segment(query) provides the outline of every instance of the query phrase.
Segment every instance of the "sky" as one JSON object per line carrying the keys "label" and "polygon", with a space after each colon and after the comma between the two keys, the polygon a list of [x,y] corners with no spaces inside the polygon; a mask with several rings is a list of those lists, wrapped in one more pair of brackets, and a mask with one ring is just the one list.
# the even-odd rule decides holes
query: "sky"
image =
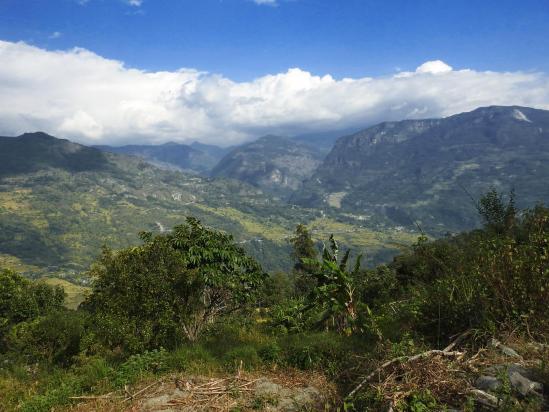
{"label": "sky", "polygon": [[167,141],[200,142],[228,145],[239,143],[267,134],[291,135],[364,126],[387,120],[446,116],[488,105],[523,105],[549,109],[549,0],[397,0],[0,0],[0,135],[15,135],[28,131],[42,130],[55,135],[90,144],[162,143]]}

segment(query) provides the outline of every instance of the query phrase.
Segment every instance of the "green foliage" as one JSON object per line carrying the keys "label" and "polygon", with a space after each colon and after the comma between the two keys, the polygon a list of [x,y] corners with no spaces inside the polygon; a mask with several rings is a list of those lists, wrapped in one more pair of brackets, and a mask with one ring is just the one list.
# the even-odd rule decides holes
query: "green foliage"
{"label": "green foliage", "polygon": [[116,387],[120,387],[126,384],[130,384],[136,381],[146,373],[157,373],[165,371],[168,369],[168,354],[162,347],[158,350],[146,351],[140,354],[132,355],[116,369],[115,377],[113,378],[113,382]]}
{"label": "green foliage", "polygon": [[[490,331],[505,324],[546,328],[549,314],[546,303],[549,296],[549,210],[540,206],[524,212],[522,216],[511,219],[513,224],[502,229],[502,221],[487,220],[486,229],[432,242],[422,239],[415,246],[412,253],[395,260],[394,267],[398,278],[404,284],[410,285],[413,300],[417,306],[417,328],[438,341],[469,328],[478,328]],[[495,210],[494,215],[504,218],[507,209],[493,206],[488,209]],[[492,193],[486,199],[486,204],[496,201],[499,197]]]}
{"label": "green foliage", "polygon": [[245,370],[252,370],[258,367],[262,364],[262,360],[257,351],[255,347],[250,345],[248,346],[242,346],[230,349],[225,353],[224,358],[224,364],[227,370],[232,371],[236,371],[241,367]]}
{"label": "green foliage", "polygon": [[187,224],[176,226],[170,234],[154,236],[143,234],[144,245],[115,252],[107,249],[90,273],[95,279],[93,291],[83,306],[95,315],[98,334],[109,348],[119,346],[130,352],[139,352],[145,349],[154,349],[162,346],[172,348],[187,340],[194,341],[200,336],[204,328],[222,314],[232,312],[254,301],[265,277],[259,265],[234,244],[231,236],[203,227],[197,219],[187,218]]}
{"label": "green foliage", "polygon": [[286,300],[291,298],[294,294],[294,283],[286,273],[277,272],[267,277],[263,285],[261,295],[261,305],[263,306],[270,307],[274,305],[283,304]]}
{"label": "green foliage", "polygon": [[333,332],[318,332],[314,333],[306,333],[289,335],[281,339],[279,343],[282,350],[283,361],[286,365],[305,370],[312,369],[322,370],[332,377],[336,376],[343,371],[350,361],[349,354],[360,347],[359,341],[354,341]]}
{"label": "green foliage", "polygon": [[328,328],[333,327],[340,333],[350,335],[356,327],[357,314],[354,293],[355,289],[354,282],[356,277],[360,270],[361,255],[357,257],[352,271],[348,271],[347,266],[350,254],[350,250],[338,261],[339,248],[332,235],[329,240],[330,248],[324,247],[321,264],[308,258],[303,260],[310,265],[317,265],[312,274],[316,280],[316,285],[308,299],[308,307],[321,307],[324,311],[319,322]]}
{"label": "green foliage", "polygon": [[408,400],[402,404],[397,405],[397,410],[401,411],[418,412],[430,412],[436,410],[439,405],[436,400],[428,389],[425,389],[411,394]]}
{"label": "green foliage", "polygon": [[80,353],[80,345],[84,332],[85,315],[81,313],[63,310],[50,313],[18,324],[13,327],[6,338],[6,345],[9,351],[23,357],[27,363],[40,362],[44,361],[48,364],[69,365],[75,356]]}
{"label": "green foliage", "polygon": [[269,324],[275,327],[278,332],[284,334],[302,332],[308,329],[311,325],[311,314],[305,312],[307,308],[309,312],[314,308],[309,308],[306,306],[304,298],[294,298],[283,301],[275,305],[270,308],[270,319]]}
{"label": "green foliage", "polygon": [[292,246],[292,257],[294,261],[294,272],[296,293],[299,295],[305,295],[311,292],[315,285],[315,278],[310,274],[318,268],[316,262],[312,262],[317,258],[317,252],[314,241],[312,239],[310,233],[305,225],[301,224],[296,226],[294,237],[290,238],[290,243]]}
{"label": "green foliage", "polygon": [[63,309],[64,294],[63,289],[56,287],[52,287],[40,282],[33,282],[26,279],[17,273],[7,270],[0,270],[0,351],[3,346],[3,340],[11,327],[21,322],[29,321],[41,315],[49,313],[53,311]]}
{"label": "green foliage", "polygon": [[493,189],[480,198],[477,208],[481,217],[482,217],[486,228],[499,234],[501,234],[513,228],[517,217],[517,210],[515,204],[515,195],[514,190],[510,192],[507,204],[504,203],[503,196]]}

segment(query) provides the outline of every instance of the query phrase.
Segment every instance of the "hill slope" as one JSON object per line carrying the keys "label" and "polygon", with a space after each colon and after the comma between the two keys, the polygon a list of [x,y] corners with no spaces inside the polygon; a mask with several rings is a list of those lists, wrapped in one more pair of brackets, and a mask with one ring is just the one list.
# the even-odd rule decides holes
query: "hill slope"
{"label": "hill slope", "polygon": [[487,107],[442,119],[412,120],[383,123],[349,136],[340,138],[328,156],[300,192],[293,195],[292,202],[303,206],[336,209],[367,217],[373,214],[384,215],[397,224],[412,226],[416,221],[434,233],[473,227],[479,221],[470,195],[475,198],[492,187],[504,192],[514,188],[523,206],[549,200],[549,187],[545,183],[549,177],[549,111],[520,107]]}
{"label": "hill slope", "polygon": [[110,146],[94,146],[100,150],[113,153],[131,155],[139,157],[148,162],[158,167],[166,169],[171,169],[200,174],[207,175],[211,170],[229,150],[215,146],[199,144],[195,143],[188,145],[171,142],[160,145],[129,145],[116,147]]}
{"label": "hill slope", "polygon": [[275,136],[265,136],[253,142],[238,147],[225,156],[212,171],[213,176],[232,178],[248,183],[283,198],[287,197],[291,192],[300,188],[302,181],[309,177],[320,163],[323,156],[320,151],[316,150],[312,147],[291,139]]}
{"label": "hill slope", "polygon": [[185,216],[194,215],[208,225],[232,233],[239,242],[269,270],[287,269],[291,265],[288,238],[298,223],[310,223],[318,240],[326,240],[329,231],[335,231],[345,244],[354,245],[359,252],[368,247],[368,256],[374,261],[396,252],[404,245],[414,240],[414,235],[378,227],[355,227],[333,218],[320,218],[320,211],[292,208],[264,194],[255,187],[233,180],[203,178],[167,170],[161,170],[138,158],[107,153],[46,135],[0,138],[1,160],[13,163],[2,163],[0,178],[0,267],[10,267],[31,275],[55,274],[61,277],[76,277],[89,266],[104,244],[117,248],[137,243],[140,230],[162,231],[184,221]]}

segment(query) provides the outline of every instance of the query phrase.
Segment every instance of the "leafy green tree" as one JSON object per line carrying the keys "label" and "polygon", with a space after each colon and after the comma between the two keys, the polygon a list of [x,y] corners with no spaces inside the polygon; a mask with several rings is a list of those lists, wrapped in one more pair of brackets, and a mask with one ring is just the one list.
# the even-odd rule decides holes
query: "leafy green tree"
{"label": "leafy green tree", "polygon": [[294,261],[294,274],[296,291],[298,295],[305,295],[311,292],[315,286],[315,278],[312,274],[317,268],[317,262],[315,261],[317,257],[317,252],[314,241],[312,239],[310,233],[305,225],[301,224],[296,226],[295,234],[290,240],[293,249],[292,253],[292,257]]}
{"label": "leafy green tree", "polygon": [[274,305],[282,304],[292,297],[294,290],[294,284],[287,273],[276,272],[267,278],[263,286],[261,296],[262,294],[261,304],[266,307],[270,307]]}
{"label": "leafy green tree", "polygon": [[196,341],[205,327],[220,316],[241,308],[254,300],[266,276],[257,262],[246,255],[244,251],[234,243],[232,236],[205,227],[195,218],[189,217],[184,224],[175,227],[170,233],[154,236],[149,233],[142,233],[143,245],[117,251],[105,249],[102,256],[90,272],[95,279],[92,293],[83,306],[95,314],[97,336],[101,336],[109,347],[119,346],[133,352],[160,347],[173,347],[185,340]]}
{"label": "leafy green tree", "polygon": [[9,351],[25,358],[26,362],[43,362],[65,366],[69,365],[74,357],[80,353],[80,344],[84,335],[85,315],[82,311],[60,310],[18,324],[13,327],[6,338],[6,344]]}
{"label": "leafy green tree", "polygon": [[332,326],[340,333],[350,335],[356,328],[357,313],[355,297],[355,277],[360,273],[360,266],[361,256],[357,256],[353,269],[349,272],[348,265],[351,250],[347,250],[342,259],[338,258],[339,248],[332,234],[329,239],[329,248],[323,247],[322,260],[319,264],[316,260],[308,259],[303,260],[310,265],[316,265],[316,269],[312,272],[316,280],[316,286],[310,295],[308,308],[319,307],[323,309],[320,322],[328,328]]}
{"label": "leafy green tree", "polygon": [[507,203],[504,202],[503,196],[494,189],[493,189],[480,198],[477,208],[484,221],[486,228],[500,234],[502,234],[514,228],[517,220],[517,209],[515,205],[515,194],[513,190],[509,194]]}
{"label": "leafy green tree", "polygon": [[41,282],[31,281],[12,271],[6,270],[0,270],[0,346],[1,348],[3,338],[12,326],[62,308],[65,296],[62,288],[58,287],[53,287]]}

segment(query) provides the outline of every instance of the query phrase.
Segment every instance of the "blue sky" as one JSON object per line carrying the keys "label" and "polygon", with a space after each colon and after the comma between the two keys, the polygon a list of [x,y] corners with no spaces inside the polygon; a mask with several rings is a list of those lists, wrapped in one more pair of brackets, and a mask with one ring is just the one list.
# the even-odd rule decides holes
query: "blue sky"
{"label": "blue sky", "polygon": [[223,145],[237,144],[266,134],[293,135],[368,126],[381,121],[415,118],[442,117],[488,105],[518,105],[549,109],[549,0],[379,0],[0,0],[0,136],[39,130],[84,143],[105,144],[184,142],[198,141]]}
{"label": "blue sky", "polygon": [[149,70],[174,70],[185,66],[222,74],[234,80],[248,80],[265,74],[282,72],[291,67],[297,67],[320,75],[328,73],[337,78],[381,75],[394,72],[397,68],[410,70],[427,60],[440,59],[457,68],[472,67],[478,70],[512,71],[519,70],[549,70],[549,2],[545,0],[401,0],[397,1],[341,0],[279,0],[277,5],[259,5],[252,0],[144,0],[139,7],[124,0],[0,0],[0,39],[14,41],[20,40],[49,49],[83,47],[105,57],[124,61],[129,66]]}

